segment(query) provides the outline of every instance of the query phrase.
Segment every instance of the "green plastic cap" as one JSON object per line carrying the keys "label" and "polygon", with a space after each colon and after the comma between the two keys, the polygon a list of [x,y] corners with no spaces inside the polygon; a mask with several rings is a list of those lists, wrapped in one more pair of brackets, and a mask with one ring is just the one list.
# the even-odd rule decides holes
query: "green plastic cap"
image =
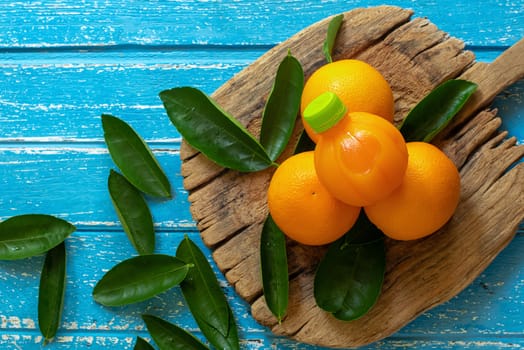
{"label": "green plastic cap", "polygon": [[323,93],[310,102],[304,110],[303,117],[306,122],[315,132],[320,133],[329,129],[346,115],[347,109],[341,100],[335,93],[327,91]]}

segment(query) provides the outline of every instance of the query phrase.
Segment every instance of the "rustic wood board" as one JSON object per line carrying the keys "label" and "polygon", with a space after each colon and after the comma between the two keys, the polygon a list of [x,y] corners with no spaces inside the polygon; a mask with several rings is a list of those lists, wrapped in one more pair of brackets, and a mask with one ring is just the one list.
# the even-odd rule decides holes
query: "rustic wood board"
{"label": "rustic wood board", "polygon": [[[222,169],[184,143],[181,152],[184,186],[188,191],[191,211],[205,244],[211,248],[217,265],[242,298],[251,304],[254,318],[277,334],[289,336],[303,342],[332,347],[344,347],[364,345],[389,336],[423,312],[453,297],[481,273],[513,237],[524,216],[524,163],[513,166],[524,154],[524,146],[516,146],[516,140],[498,132],[500,120],[494,110],[477,111],[489,98],[478,98],[478,102],[460,117],[460,122],[445,130],[436,142],[459,167],[462,180],[461,202],[453,218],[442,230],[428,238],[411,242],[387,241],[387,270],[382,293],[377,303],[367,315],[353,322],[343,322],[322,311],[315,305],[312,290],[315,267],[325,248],[303,246],[290,241],[288,247],[290,271],[290,304],[287,317],[279,324],[266,307],[262,294],[259,266],[259,240],[262,224],[267,214],[266,189],[273,170],[247,174]],[[357,58],[368,62],[381,71],[391,85],[395,95],[396,123],[430,90],[448,78],[465,77],[482,83],[479,95],[491,97],[489,82],[472,53],[464,50],[463,43],[440,30],[427,19],[418,18],[411,21],[412,12],[401,8],[382,6],[347,12],[335,46],[334,59]],[[212,96],[256,135],[260,127],[260,118],[278,63],[289,50],[302,64],[307,77],[325,62],[321,49],[329,18],[307,28],[271,50],[218,89]],[[298,124],[295,136],[302,130]]]}

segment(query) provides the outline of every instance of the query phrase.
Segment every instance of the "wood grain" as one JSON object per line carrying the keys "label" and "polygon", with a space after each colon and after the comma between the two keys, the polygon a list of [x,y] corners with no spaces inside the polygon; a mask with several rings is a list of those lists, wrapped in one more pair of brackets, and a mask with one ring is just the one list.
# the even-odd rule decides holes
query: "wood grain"
{"label": "wood grain", "polygon": [[[183,143],[181,153],[184,184],[190,192],[191,211],[205,243],[214,250],[214,259],[241,296],[251,303],[254,318],[278,334],[289,336],[303,342],[333,347],[361,346],[391,335],[424,311],[452,298],[480,274],[513,237],[524,216],[524,167],[522,163],[507,171],[524,153],[524,146],[515,146],[515,139],[496,132],[500,122],[494,111],[479,113],[459,130],[455,130],[440,140],[440,145],[460,168],[463,184],[460,204],[454,217],[442,231],[426,239],[408,243],[389,241],[387,251],[387,273],[381,296],[375,307],[365,317],[349,323],[336,320],[316,307],[312,293],[314,269],[324,249],[289,244],[291,273],[290,306],[288,315],[280,325],[266,308],[261,291],[258,258],[258,235],[267,212],[265,193],[271,174],[271,170],[248,175],[221,169]],[[395,97],[397,122],[429,91],[442,82],[475,68],[473,53],[464,50],[463,43],[449,36],[426,19],[410,19],[412,12],[400,8],[383,6],[369,9],[357,9],[347,13],[336,43],[334,58],[353,57],[364,60],[377,67],[391,84]],[[218,103],[235,116],[256,135],[259,129],[261,112],[272,80],[261,77],[273,76],[278,62],[289,49],[303,65],[306,76],[325,62],[320,50],[327,25],[328,18],[308,28],[271,50],[225,84],[212,95]],[[471,80],[485,78],[472,73]],[[240,246],[242,255],[236,253]]]}

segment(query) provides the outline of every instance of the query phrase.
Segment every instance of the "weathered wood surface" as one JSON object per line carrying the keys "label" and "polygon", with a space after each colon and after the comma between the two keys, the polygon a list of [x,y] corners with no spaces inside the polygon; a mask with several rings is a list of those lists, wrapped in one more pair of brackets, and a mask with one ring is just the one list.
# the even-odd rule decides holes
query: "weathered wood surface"
{"label": "weathered wood surface", "polygon": [[[43,0],[38,2],[0,1],[0,220],[19,214],[38,212],[53,214],[72,221],[79,228],[66,242],[69,253],[65,309],[57,337],[45,349],[133,349],[135,336],[149,337],[140,316],[144,312],[153,313],[185,328],[204,341],[177,287],[146,302],[121,308],[106,308],[95,303],[91,296],[93,286],[103,273],[122,260],[135,254],[124,233],[108,197],[106,185],[108,171],[114,167],[103,142],[100,113],[110,113],[126,119],[149,142],[171,181],[176,199],[150,203],[158,232],[157,253],[172,254],[185,233],[197,242],[212,262],[238,322],[242,349],[319,350],[325,347],[308,345],[274,333],[254,320],[250,313],[250,304],[243,300],[220,272],[202,241],[189,211],[189,204],[180,173],[180,136],[163,111],[158,91],[177,86],[195,86],[210,94],[274,46],[304,28],[323,18],[355,8],[381,5],[379,0],[317,1],[306,0],[280,1],[216,1],[172,0],[146,2]],[[519,233],[487,269],[456,297],[424,313],[394,334],[361,349],[477,349],[524,348],[524,254],[524,230]],[[420,2],[392,0],[390,4],[413,9],[413,18],[428,19],[443,31],[463,40],[479,62],[492,62],[501,52],[524,36],[524,8],[521,1],[503,2],[497,0]],[[36,316],[39,275],[43,259],[37,257],[18,261],[0,261],[0,348],[8,350],[43,349]],[[522,80],[497,96],[495,104],[502,119],[502,130],[508,129],[524,145],[524,84]],[[237,239],[236,253],[240,259],[253,241]],[[249,270],[232,268],[229,273],[236,278]],[[294,254],[294,272],[300,271],[300,262]]]}
{"label": "weathered wood surface", "polygon": [[[362,346],[391,335],[424,311],[450,299],[471,283],[512,239],[524,217],[524,167],[522,163],[506,171],[524,156],[524,146],[516,146],[516,138],[505,139],[506,134],[497,132],[500,122],[495,111],[485,111],[476,116],[464,115],[460,121],[468,123],[450,128],[440,136],[439,144],[455,162],[461,172],[462,184],[461,201],[453,219],[438,233],[426,239],[410,242],[387,241],[387,271],[382,293],[375,307],[361,319],[349,323],[335,319],[315,306],[312,290],[315,267],[324,249],[289,244],[291,287],[289,312],[280,325],[267,309],[262,295],[259,268],[259,237],[263,221],[267,215],[266,191],[273,170],[250,174],[242,174],[220,168],[183,142],[181,153],[184,184],[190,193],[191,211],[204,242],[214,250],[213,256],[219,267],[241,296],[251,303],[253,316],[276,333],[292,337],[303,342],[332,347]],[[411,11],[393,7],[368,8],[347,12],[335,46],[334,59],[354,57],[369,62],[385,75],[394,92],[396,107],[395,119],[398,123],[414,105],[430,90],[448,78],[465,77],[480,84],[471,112],[488,103],[504,88],[522,77],[523,41],[515,50],[516,54],[494,63],[491,70],[474,62],[474,54],[465,50],[462,42],[446,34],[426,19],[411,19]],[[328,19],[308,28],[271,50],[216,91],[213,96],[220,105],[234,115],[256,135],[259,129],[262,110],[278,63],[289,50],[303,65],[306,77],[325,62],[321,50]]]}

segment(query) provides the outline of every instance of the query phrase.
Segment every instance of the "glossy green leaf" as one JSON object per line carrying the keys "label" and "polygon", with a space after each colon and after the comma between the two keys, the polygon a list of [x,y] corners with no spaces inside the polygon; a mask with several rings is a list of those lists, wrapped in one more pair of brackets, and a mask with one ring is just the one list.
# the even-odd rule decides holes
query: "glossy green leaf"
{"label": "glossy green leaf", "polygon": [[55,336],[60,324],[63,309],[66,281],[66,252],[65,243],[63,242],[47,252],[40,278],[38,305],[38,321],[40,332],[44,337],[46,342]]}
{"label": "glossy green leaf", "polygon": [[209,342],[217,349],[228,350],[239,350],[239,345],[238,332],[235,320],[227,300],[209,263],[205,256],[198,247],[186,236],[179,246],[176,254],[178,258],[186,262],[194,265],[180,286],[188,306],[200,329]]}
{"label": "glossy green leaf", "polygon": [[302,92],[304,84],[304,75],[302,67],[298,60],[289,54],[283,59],[278,68],[273,86],[265,107],[263,114],[260,138],[260,142],[265,149],[271,160],[275,161],[285,148],[292,134],[299,111]]}
{"label": "glossy green leaf", "polygon": [[76,230],[75,226],[66,221],[49,215],[39,214],[26,214],[12,217],[0,223],[0,260],[11,260],[24,258],[42,254],[61,243],[72,233]]}
{"label": "glossy green leaf", "polygon": [[183,329],[175,325],[160,318],[150,315],[143,315],[142,317],[146,325],[149,332],[160,350],[205,350],[210,349],[190,333]]}
{"label": "glossy green leaf", "polygon": [[194,148],[198,150],[211,160],[220,166],[244,172],[263,170],[273,164],[263,147],[237,120],[224,111],[209,97],[198,89],[190,87],[182,87],[169,90],[161,91],[160,96],[170,120],[187,142]]}
{"label": "glossy green leaf", "polygon": [[146,300],[171,288],[183,281],[186,276],[191,266],[173,256],[157,254],[134,257],[121,262],[108,271],[96,285],[93,291],[94,300],[99,303],[106,306],[120,306]]}
{"label": "glossy green leaf", "polygon": [[150,344],[144,339],[138,336],[137,335],[135,345],[133,349],[136,350],[154,350],[154,347]]}
{"label": "glossy green leaf", "polygon": [[333,17],[330,22],[328,26],[327,35],[323,45],[323,52],[326,58],[327,62],[333,62],[332,57],[332,52],[337,35],[344,18],[343,13]]}
{"label": "glossy green leaf", "polygon": [[264,298],[269,309],[278,320],[280,322],[286,313],[288,303],[289,283],[286,244],[285,236],[274,222],[269,214],[263,226],[261,237],[260,252],[262,277]]}
{"label": "glossy green leaf", "polygon": [[383,236],[379,230],[370,224],[365,215],[361,214],[355,227],[345,236],[330,245],[328,251],[319,264],[316,273],[314,283],[314,295],[317,305],[324,310],[333,314],[336,318],[347,321],[358,319],[370,310],[380,295],[385,271],[385,248]]}
{"label": "glossy green leaf", "polygon": [[119,168],[124,176],[139,190],[154,197],[171,198],[171,187],[168,179],[151,150],[145,142],[135,131],[132,127],[122,120],[116,117],[109,115],[102,115],[102,123],[105,141],[112,159]]}
{"label": "glossy green leaf", "polygon": [[108,178],[108,188],[112,202],[121,223],[130,241],[138,253],[142,255],[152,254],[155,247],[155,236],[154,225],[151,213],[147,204],[141,192],[136,189],[126,178],[114,170],[110,170],[110,174]]}
{"label": "glossy green leaf", "polygon": [[413,108],[408,114],[401,125],[400,130],[407,142],[412,141],[422,141],[429,142],[445,127],[460,110],[477,88],[477,84],[464,80],[448,80],[434,89]]}
{"label": "glossy green leaf", "polygon": [[367,217],[364,210],[362,210],[359,215],[358,219],[352,228],[343,237],[345,244],[362,244],[372,242],[384,238],[384,235]]}
{"label": "glossy green leaf", "polygon": [[302,131],[302,132],[295,147],[294,155],[303,152],[310,151],[314,150],[315,146],[315,144],[313,140],[309,137],[306,131]]}

